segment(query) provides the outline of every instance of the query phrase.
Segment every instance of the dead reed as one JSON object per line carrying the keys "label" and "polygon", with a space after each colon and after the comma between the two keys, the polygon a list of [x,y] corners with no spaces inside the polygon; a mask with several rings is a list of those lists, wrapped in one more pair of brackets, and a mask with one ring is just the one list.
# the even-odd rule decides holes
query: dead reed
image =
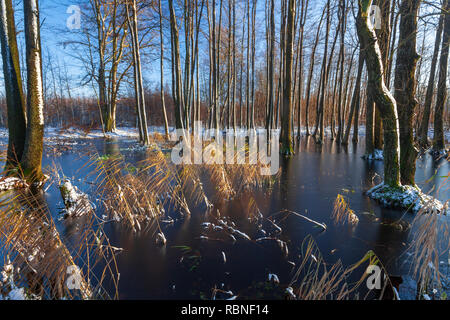
{"label": "dead reed", "polygon": [[[106,213],[113,220],[126,222],[134,231],[143,230],[142,223],[155,221],[167,211],[176,211],[183,215],[190,215],[193,209],[200,206],[205,210],[211,210],[215,203],[227,201],[243,196],[247,196],[256,189],[264,187],[268,193],[275,180],[274,177],[267,177],[260,174],[261,165],[244,164],[240,165],[216,164],[186,164],[176,165],[171,162],[170,153],[162,151],[157,135],[156,139],[146,151],[146,158],[135,166],[126,162],[123,157],[99,156],[95,151],[88,164],[97,187],[97,194],[101,200]],[[256,201],[250,201],[249,214],[258,212]],[[250,157],[247,149],[246,157]]]}
{"label": "dead reed", "polygon": [[[372,291],[370,290],[363,296],[360,294],[365,290],[359,290],[369,275],[367,271],[369,266],[378,266],[385,272],[384,268],[374,253],[370,251],[360,260],[346,269],[340,260],[330,266],[325,262],[317,245],[312,237],[308,235],[303,242],[302,247],[302,260],[290,284],[290,288],[294,288],[292,291],[298,300],[337,300],[366,299]],[[383,297],[386,289],[390,283],[390,279],[386,277],[379,299]],[[349,282],[352,275],[358,280],[353,282]]]}
{"label": "dead reed", "polygon": [[[118,298],[118,272],[115,257],[120,250],[111,245],[102,228],[102,224],[95,214],[89,215],[78,222],[77,232],[71,235],[61,236],[46,203],[42,193],[34,193],[30,191],[25,191],[6,195],[0,202],[0,252],[4,259],[3,266],[13,272],[14,283],[3,283],[1,287],[1,294],[6,295],[16,286],[24,289],[29,294],[39,298],[48,299],[107,299]],[[80,290],[71,290],[69,283],[73,279],[78,282]],[[106,279],[112,282],[112,291],[105,288],[103,284]],[[71,274],[70,270],[74,271],[79,270],[80,274]]]}
{"label": "dead reed", "polygon": [[355,213],[349,206],[347,202],[344,197],[340,194],[338,194],[333,207],[332,218],[334,221],[336,225],[342,224],[346,224],[347,223],[351,225],[355,225],[359,222],[359,218],[358,217]]}

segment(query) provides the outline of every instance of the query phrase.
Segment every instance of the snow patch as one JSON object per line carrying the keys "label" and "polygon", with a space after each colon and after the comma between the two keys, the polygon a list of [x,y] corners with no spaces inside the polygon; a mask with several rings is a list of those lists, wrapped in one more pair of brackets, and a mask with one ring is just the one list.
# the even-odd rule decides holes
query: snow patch
{"label": "snow patch", "polygon": [[0,301],[3,300],[40,300],[40,297],[32,294],[27,293],[26,289],[22,287],[18,287],[15,282],[14,277],[14,268],[12,264],[8,261],[8,263],[4,265],[3,270],[0,274]]}
{"label": "snow patch", "polygon": [[384,184],[380,184],[371,189],[366,194],[371,198],[378,201],[382,204],[387,207],[402,209],[410,209],[413,213],[417,213],[422,210],[426,212],[436,210],[440,213],[445,215],[450,211],[447,204],[443,204],[438,200],[430,196],[423,193],[418,187],[408,186],[403,186],[396,188],[391,187]]}
{"label": "snow patch", "polygon": [[3,179],[0,181],[0,192],[12,190],[17,189],[22,189],[27,188],[30,186],[23,180],[18,178],[12,177],[8,177]]}
{"label": "snow patch", "polygon": [[87,195],[79,190],[76,186],[73,186],[70,180],[66,179],[60,186],[60,191],[64,202],[65,208],[65,218],[72,217],[79,217],[93,211],[93,207]]}
{"label": "snow patch", "polygon": [[384,160],[384,154],[383,150],[375,149],[373,153],[364,156],[365,159],[370,160],[380,161]]}

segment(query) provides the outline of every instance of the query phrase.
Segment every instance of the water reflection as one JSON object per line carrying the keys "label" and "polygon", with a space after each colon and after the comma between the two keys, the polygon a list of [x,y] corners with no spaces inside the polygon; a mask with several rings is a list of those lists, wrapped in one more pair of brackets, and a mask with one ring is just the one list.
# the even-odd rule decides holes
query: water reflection
{"label": "water reflection", "polygon": [[[260,297],[252,290],[261,282],[265,281],[269,272],[277,273],[282,284],[288,284],[293,275],[291,262],[298,264],[301,259],[301,245],[306,236],[313,235],[326,261],[332,263],[340,259],[348,266],[363,257],[367,251],[372,250],[377,254],[390,274],[398,275],[408,272],[408,266],[403,264],[401,255],[407,247],[409,233],[386,225],[402,216],[402,212],[383,208],[365,196],[364,192],[381,181],[383,163],[379,161],[365,161],[361,159],[365,151],[364,142],[346,147],[328,141],[318,146],[310,136],[300,140],[295,149],[296,155],[290,159],[281,158],[281,175],[271,194],[261,191],[236,197],[231,201],[216,201],[221,217],[228,216],[240,229],[254,240],[262,235],[248,219],[247,209],[250,197],[254,198],[263,216],[279,219],[272,215],[284,209],[288,209],[305,215],[328,226],[326,233],[294,215],[276,221],[283,230],[280,239],[287,242],[290,252],[287,258],[275,250],[250,241],[238,240],[235,244],[216,241],[201,241],[203,231],[201,224],[217,216],[217,212],[206,212],[204,208],[196,208],[190,217],[182,217],[178,212],[167,212],[176,221],[172,224],[159,224],[169,243],[161,248],[155,244],[156,226],[146,231],[135,234],[128,229],[112,223],[105,229],[114,245],[125,250],[118,256],[118,265],[121,276],[119,291],[121,299],[195,299],[211,297],[211,289],[215,287],[230,290],[242,297]],[[449,190],[444,188],[437,194],[437,188],[449,171],[449,164],[445,159],[435,163],[430,156],[424,156],[418,160],[416,179],[425,192],[434,189],[433,193],[445,202],[449,197]],[[56,158],[44,158],[47,165],[55,161],[61,165],[63,171],[67,176],[80,178],[74,182],[94,200],[97,196],[89,180],[89,168],[82,167],[88,156],[83,155],[85,150],[76,150]],[[146,153],[133,147],[136,142],[120,140],[95,140],[91,147],[102,155],[123,155],[126,161],[135,165],[146,157]],[[358,226],[335,226],[331,218],[334,200],[341,193],[360,219]],[[59,191],[53,186],[48,191],[46,198],[52,213],[58,212],[61,205]],[[73,226],[62,223],[57,227],[65,233],[71,233],[75,230]],[[207,193],[214,193],[214,186],[205,186]],[[227,263],[223,263],[222,252],[226,255]],[[189,255],[184,255],[182,248],[189,250]],[[409,221],[414,217],[406,214],[405,219]]]}

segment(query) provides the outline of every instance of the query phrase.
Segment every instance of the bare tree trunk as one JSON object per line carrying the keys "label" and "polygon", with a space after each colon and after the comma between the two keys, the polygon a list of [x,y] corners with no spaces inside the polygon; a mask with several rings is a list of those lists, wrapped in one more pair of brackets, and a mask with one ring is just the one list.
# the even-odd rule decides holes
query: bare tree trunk
{"label": "bare tree trunk", "polygon": [[441,52],[439,73],[438,90],[437,94],[435,111],[434,122],[434,132],[433,149],[436,153],[445,150],[445,143],[443,125],[444,121],[444,108],[446,103],[447,97],[447,83],[448,63],[450,39],[450,14],[447,13],[450,11],[450,1],[447,1],[445,21],[444,23],[443,40]]}
{"label": "bare tree trunk", "polygon": [[44,115],[43,86],[41,53],[40,28],[38,0],[24,0],[25,39],[26,43],[27,69],[27,113],[28,117],[27,126],[27,132],[24,151],[21,163],[22,169],[26,179],[32,183],[40,183],[44,178],[41,167],[42,163],[44,128]]}
{"label": "bare tree trunk", "polygon": [[6,98],[8,118],[8,128],[9,132],[7,157],[5,168],[7,172],[15,167],[19,164],[22,157],[25,144],[26,134],[26,106],[25,97],[23,91],[21,74],[20,70],[19,55],[17,44],[14,11],[11,0],[0,0],[0,35],[3,63],[3,70],[6,93]]}
{"label": "bare tree trunk", "polygon": [[269,44],[269,48],[268,71],[268,110],[266,122],[266,128],[268,132],[272,129],[274,106],[275,84],[274,73],[275,39],[275,27],[274,4],[274,0],[269,0],[269,11],[270,9],[269,18],[269,29],[270,27],[269,36],[270,39]]}
{"label": "bare tree trunk", "polygon": [[173,5],[173,0],[169,0],[170,19],[172,40],[172,51],[173,76],[175,83],[172,84],[174,88],[175,113],[176,125],[176,129],[183,129],[182,113],[184,110],[184,101],[182,85],[181,66],[180,59],[180,55],[179,36],[178,27],[176,19],[175,12]]}
{"label": "bare tree trunk", "polygon": [[385,145],[384,150],[384,183],[392,187],[400,187],[400,176],[399,157],[400,159],[399,144],[398,121],[396,102],[390,93],[385,84],[383,77],[383,63],[377,38],[370,19],[371,0],[358,0],[358,14],[356,26],[361,46],[361,50],[365,50],[365,57],[368,73],[368,86],[369,94],[375,101],[380,111],[383,120]]}
{"label": "bare tree trunk", "polygon": [[364,65],[364,59],[363,52],[360,50],[360,54],[358,66],[358,72],[355,85],[353,96],[351,104],[351,108],[346,129],[345,132],[342,143],[347,146],[349,139],[350,131],[352,124],[352,120],[355,116],[355,123],[359,122],[358,121],[359,111],[360,98],[361,84],[362,73]]}
{"label": "bare tree trunk", "polygon": [[163,21],[161,2],[163,0],[159,0],[158,5],[159,3],[159,11],[160,33],[160,51],[161,55],[160,59],[161,85],[161,97],[162,109],[164,124],[166,140],[167,139],[169,138],[169,129],[167,115],[165,102],[164,81],[164,47],[163,26]]}
{"label": "bare tree trunk", "polygon": [[[322,84],[322,89],[319,102],[316,123],[316,127],[314,137],[316,134],[319,127],[319,135],[320,135],[319,139],[316,139],[316,142],[322,144],[324,141],[324,114],[325,94],[327,86],[328,72],[331,68],[331,62],[333,53],[333,49],[330,56],[330,61],[327,66],[328,44],[329,35],[331,20],[331,15],[330,4],[331,3],[327,2],[327,22],[324,53],[323,65]],[[334,45],[336,41],[337,37],[336,36],[333,46],[334,50]],[[336,35],[338,34],[339,30],[337,30]]]}
{"label": "bare tree trunk", "polygon": [[293,154],[292,125],[292,69],[293,57],[294,35],[294,24],[296,12],[296,0],[289,0],[288,13],[287,18],[286,41],[285,68],[285,77],[283,95],[283,113],[281,137],[281,153],[288,156]]}
{"label": "bare tree trunk", "polygon": [[300,30],[299,29],[300,34],[299,39],[300,43],[299,54],[300,65],[299,67],[298,90],[298,98],[297,121],[297,139],[300,140],[301,136],[301,122],[302,110],[301,108],[302,104],[303,90],[302,92],[303,86],[303,64],[304,60],[303,56],[304,36],[304,29],[308,12],[309,0],[301,0],[301,9],[299,26]]}
{"label": "bare tree trunk", "polygon": [[373,97],[369,94],[370,90],[369,88],[369,84],[367,84],[367,90],[366,88],[367,93],[366,108],[366,125],[365,123],[366,131],[366,137],[365,154],[366,156],[370,156],[374,154],[375,149],[374,142],[374,125],[375,107]]}
{"label": "bare tree trunk", "polygon": [[135,79],[137,82],[135,83],[136,101],[138,109],[138,119],[140,131],[140,142],[146,145],[149,144],[148,128],[147,123],[145,97],[143,83],[142,71],[140,55],[140,45],[138,31],[138,24],[137,13],[136,0],[132,0],[132,21],[130,18],[128,4],[126,5],[128,22],[130,29],[130,34],[132,38],[132,48],[134,59],[134,65]]}
{"label": "bare tree trunk", "polygon": [[308,136],[310,135],[309,124],[309,111],[311,92],[311,87],[312,79],[314,71],[315,59],[315,55],[319,40],[320,34],[321,26],[325,12],[325,8],[322,12],[322,15],[319,21],[315,38],[314,44],[312,49],[310,62],[310,66],[307,84],[306,94],[305,119],[306,131],[306,135]]}
{"label": "bare tree trunk", "polygon": [[233,130],[236,130],[236,101],[237,79],[236,58],[236,0],[233,0],[232,3],[232,16],[233,14],[232,20],[233,18],[232,27],[232,37],[233,49],[232,47],[233,55],[232,59],[233,61],[232,63],[233,67],[233,78],[232,99],[232,110],[233,108],[232,114]]}
{"label": "bare tree trunk", "polygon": [[419,102],[415,99],[416,73],[416,67],[419,56],[416,50],[416,41],[418,12],[421,0],[403,0],[400,9],[401,15],[399,41],[399,46],[397,52],[397,56],[394,87],[395,87],[395,97],[397,104],[399,118],[400,138],[400,162],[401,182],[405,185],[415,185],[416,160],[418,152],[414,145],[413,120],[414,112]]}
{"label": "bare tree trunk", "polygon": [[251,113],[250,126],[253,130],[255,127],[255,65],[256,43],[256,32],[255,28],[256,12],[257,0],[253,0],[252,15],[252,39],[251,62],[251,71],[252,79],[251,84],[252,82],[251,89]]}
{"label": "bare tree trunk", "polygon": [[[442,37],[442,33],[444,25],[444,17],[447,15],[443,12],[440,16],[437,30],[436,35],[434,50],[431,64],[430,73],[425,99],[423,115],[418,134],[418,140],[419,144],[422,148],[426,148],[429,144],[428,140],[428,136],[429,124],[431,113],[431,108],[435,86],[436,69]],[[447,0],[445,0],[442,9],[445,10]]]}
{"label": "bare tree trunk", "polygon": [[340,48],[341,63],[340,72],[339,88],[338,107],[338,126],[339,126],[336,139],[337,143],[341,143],[343,132],[343,118],[342,120],[343,114],[343,92],[344,72],[345,44],[346,18],[347,13],[346,6],[346,0],[340,0],[339,10],[340,10],[341,27]]}

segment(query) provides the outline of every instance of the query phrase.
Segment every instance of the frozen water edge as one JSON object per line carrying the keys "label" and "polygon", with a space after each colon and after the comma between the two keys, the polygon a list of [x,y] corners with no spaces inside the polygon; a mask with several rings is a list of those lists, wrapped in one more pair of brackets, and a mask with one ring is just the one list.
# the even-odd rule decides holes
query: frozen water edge
{"label": "frozen water edge", "polygon": [[401,209],[406,209],[410,210],[414,213],[418,213],[420,211],[429,212],[436,211],[442,214],[447,215],[450,211],[447,203],[443,204],[438,200],[430,196],[423,193],[418,187],[408,186],[402,186],[398,188],[393,188],[384,184],[380,184],[367,191],[367,195],[371,198],[379,202],[386,207]]}
{"label": "frozen water edge", "polygon": [[[45,139],[85,139],[110,138],[138,138],[139,134],[136,128],[132,127],[119,127],[112,133],[105,133],[100,129],[93,130],[87,133],[80,129],[72,127],[65,129],[54,127],[45,127]],[[163,126],[149,126],[148,129],[149,133],[157,133],[164,134],[165,130]],[[0,138],[8,138],[8,130],[5,128],[0,128]],[[365,126],[361,125],[358,129],[358,136],[365,136]],[[244,128],[236,128],[236,134],[239,135],[246,134],[247,130]],[[444,133],[446,141],[450,141],[450,130],[446,129]],[[331,127],[325,127],[325,136],[331,136]],[[430,128],[428,136],[431,140],[434,134],[434,129]],[[302,126],[301,132],[302,136],[306,135],[306,130],[304,126]],[[255,129],[258,133],[265,128],[259,127]],[[297,135],[298,130],[294,127],[293,135]],[[169,132],[172,132],[176,129],[173,127],[169,127]],[[353,135],[353,129],[352,127],[349,134]],[[315,128],[310,128],[311,132]],[[281,131],[277,129],[276,132]]]}

